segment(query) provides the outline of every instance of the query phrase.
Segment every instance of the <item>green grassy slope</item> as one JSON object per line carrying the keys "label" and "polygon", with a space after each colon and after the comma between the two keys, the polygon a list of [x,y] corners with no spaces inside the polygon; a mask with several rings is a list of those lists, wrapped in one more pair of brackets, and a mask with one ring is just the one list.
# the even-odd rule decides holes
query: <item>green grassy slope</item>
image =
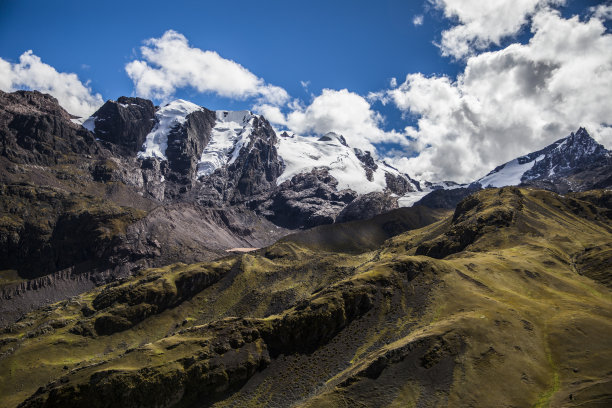
{"label": "green grassy slope", "polygon": [[32,313],[0,334],[0,406],[48,407],[173,406],[270,406],[337,407],[474,406],[508,407],[609,406],[612,402],[612,300],[610,289],[612,229],[609,192],[594,192],[565,197],[542,191],[508,188],[484,190],[462,202],[452,216],[391,238],[367,253],[326,252],[313,241],[290,239],[253,253],[195,265],[177,264],[147,271],[127,281],[115,283]]}

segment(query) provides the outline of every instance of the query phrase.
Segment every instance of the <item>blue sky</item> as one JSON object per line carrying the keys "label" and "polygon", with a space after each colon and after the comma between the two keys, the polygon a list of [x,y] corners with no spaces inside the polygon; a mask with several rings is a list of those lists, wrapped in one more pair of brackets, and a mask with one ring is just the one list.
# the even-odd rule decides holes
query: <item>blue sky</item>
{"label": "blue sky", "polygon": [[[267,1],[262,4],[253,1],[215,2],[190,1],[181,3],[162,1],[135,2],[124,1],[87,2],[79,1],[3,1],[0,16],[0,57],[14,61],[28,48],[59,71],[77,73],[82,80],[91,80],[91,87],[106,99],[132,93],[133,87],[124,70],[125,64],[135,57],[144,39],[159,37],[170,28],[185,35],[194,47],[217,51],[222,57],[236,61],[257,75],[299,97],[308,98],[300,82],[309,80],[309,89],[316,94],[324,88],[340,89],[345,88],[363,94],[386,87],[391,77],[403,78],[409,71],[455,75],[458,67],[442,56],[432,42],[438,37],[444,22],[439,13],[428,13],[426,25],[414,26],[411,22],[413,16],[425,14],[426,3],[403,1],[373,2],[369,1],[310,1]],[[176,95],[220,110],[230,103],[237,107],[249,107],[249,101],[219,100],[213,96],[183,90]]]}
{"label": "blue sky", "polygon": [[[107,1],[103,2],[0,0],[0,59],[14,66],[27,50],[60,73],[76,73],[92,94],[100,94],[104,100],[140,93],[126,71],[126,65],[134,61],[145,61],[154,69],[158,67],[142,55],[140,48],[148,38],[159,39],[170,29],[182,35],[192,49],[215,51],[224,59],[236,62],[266,84],[285,89],[289,99],[275,105],[284,116],[297,109],[299,114],[281,119],[278,126],[307,133],[316,133],[331,130],[356,134],[354,144],[378,149],[408,171],[436,178],[469,178],[523,150],[538,147],[580,124],[573,118],[564,119],[545,113],[525,130],[533,134],[512,149],[503,149],[502,139],[513,136],[504,126],[488,123],[494,138],[485,142],[501,150],[495,155],[480,153],[475,159],[479,165],[452,165],[452,157],[444,163],[444,142],[428,134],[425,121],[450,121],[436,116],[434,99],[423,105],[418,101],[438,97],[448,111],[459,109],[451,98],[467,98],[464,104],[474,103],[467,89],[456,81],[471,63],[483,63],[477,58],[488,53],[510,53],[512,43],[527,45],[536,33],[560,27],[575,14],[581,15],[573,26],[585,25],[596,16],[605,29],[603,33],[590,26],[593,38],[597,34],[609,43],[610,18],[606,15],[609,2],[582,0],[528,0],[535,6],[517,11],[517,24],[501,31],[495,25],[479,28],[489,20],[499,18],[502,26],[512,18],[504,7],[512,7],[512,0],[499,0],[499,15],[481,16],[462,0],[372,1],[268,1],[259,3],[250,1],[219,2],[185,1]],[[255,109],[263,103],[257,95],[223,97],[213,90],[201,92],[188,84],[175,86],[169,96],[155,99],[158,103],[169,97],[187,99],[211,109]],[[337,91],[346,89],[352,98],[331,98],[320,106],[328,107],[334,103],[356,103],[355,112],[372,116],[356,130],[321,117],[311,105],[325,89]],[[602,117],[610,112],[604,111],[586,121],[603,142],[608,140],[609,132]],[[469,135],[455,135],[452,122],[437,130],[450,140],[463,138],[473,143]],[[470,109],[472,113],[489,104],[482,95],[473,94],[481,107]],[[532,57],[534,71],[545,57],[535,53]],[[470,48],[464,55],[455,42],[457,38]],[[436,97],[433,87],[439,85],[449,88]],[[422,82],[424,95],[414,94],[418,80]],[[457,37],[457,27],[464,27],[468,37]],[[427,153],[419,163],[406,161],[420,156]],[[423,74],[421,78],[405,79],[408,74]],[[27,87],[14,82],[8,90]],[[531,21],[540,15],[542,23],[536,26]],[[390,86],[390,78],[397,78],[398,87]],[[422,16],[422,24],[413,24],[416,16]],[[444,32],[450,33],[448,44],[443,42]],[[558,19],[549,24],[546,15]],[[575,29],[560,35],[571,37]],[[584,79],[587,84],[591,72],[587,72]],[[358,96],[369,104],[366,108]],[[526,122],[517,116],[518,124]]]}

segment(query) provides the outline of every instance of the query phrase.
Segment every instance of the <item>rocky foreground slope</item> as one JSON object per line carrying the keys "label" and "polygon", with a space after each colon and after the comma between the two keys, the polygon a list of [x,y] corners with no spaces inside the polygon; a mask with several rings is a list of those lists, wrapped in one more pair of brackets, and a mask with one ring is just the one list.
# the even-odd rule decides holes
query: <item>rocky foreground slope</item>
{"label": "rocky foreground slope", "polygon": [[[561,195],[539,190],[504,188],[483,190],[462,201],[449,216],[418,229],[409,229],[426,214],[398,215],[405,223],[404,232],[387,232],[396,223],[384,218],[357,222],[325,227],[288,237],[254,253],[227,257],[213,262],[170,265],[164,268],[143,270],[131,278],[105,286],[31,313],[0,334],[0,405],[10,407],[83,407],[300,406],[305,407],[368,406],[609,406],[612,402],[612,305],[610,269],[612,258],[612,196],[608,190]],[[336,243],[353,228],[370,241],[369,246],[317,248],[322,237]],[[391,238],[383,242],[385,231]]]}

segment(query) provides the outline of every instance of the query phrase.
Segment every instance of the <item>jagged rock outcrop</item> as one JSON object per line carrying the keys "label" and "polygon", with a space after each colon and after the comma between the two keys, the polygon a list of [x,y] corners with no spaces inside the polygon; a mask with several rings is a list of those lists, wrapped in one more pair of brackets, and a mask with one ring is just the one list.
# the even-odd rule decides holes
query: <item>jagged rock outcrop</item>
{"label": "jagged rock outcrop", "polygon": [[274,223],[289,228],[308,228],[313,226],[333,223],[339,212],[357,197],[357,193],[349,189],[337,191],[338,182],[329,174],[328,169],[314,169],[309,173],[299,174],[281,184],[278,189],[269,199],[258,205],[257,201],[251,204],[259,211]]}
{"label": "jagged rock outcrop", "polygon": [[206,109],[202,109],[191,113],[187,115],[185,123],[176,127],[169,132],[166,154],[169,164],[169,169],[173,172],[168,175],[168,179],[187,184],[192,184],[195,177],[197,163],[204,147],[208,144],[210,140],[211,130],[215,123],[215,112]]}
{"label": "jagged rock outcrop", "polygon": [[387,188],[390,192],[400,196],[404,195],[409,192],[417,191],[415,187],[415,181],[406,176],[395,175],[390,173],[385,173],[385,179]]}
{"label": "jagged rock outcrop", "polygon": [[356,220],[363,220],[371,218],[379,214],[398,208],[397,196],[396,198],[387,193],[377,192],[372,192],[358,197],[347,205],[338,215],[335,222],[346,222]]}
{"label": "jagged rock outcrop", "polygon": [[355,148],[354,151],[357,158],[361,161],[366,172],[366,176],[368,181],[373,181],[373,173],[378,167],[372,156],[370,151],[362,151],[361,149]]}
{"label": "jagged rock outcrop", "polygon": [[0,92],[0,155],[15,163],[41,165],[52,165],[60,163],[77,163],[81,155],[94,155],[100,152],[100,147],[92,134],[78,124],[71,122],[72,116],[60,107],[56,99],[52,96],[35,91],[18,91],[11,93]]}
{"label": "jagged rock outcrop", "polygon": [[244,201],[246,198],[270,191],[272,187],[276,186],[276,180],[283,171],[283,166],[276,149],[275,145],[277,140],[276,135],[269,122],[262,117],[255,117],[253,120],[253,129],[249,143],[241,147],[238,159],[228,167],[228,173],[232,174],[235,181],[235,188],[233,196],[228,200],[232,203]]}
{"label": "jagged rock outcrop", "polygon": [[259,197],[268,195],[276,188],[276,180],[283,171],[283,165],[276,148],[277,137],[269,122],[260,116],[253,116],[251,120],[252,128],[245,143],[237,145],[233,148],[240,150],[231,152],[232,160],[227,166],[216,169],[212,174],[200,177],[198,186],[193,196],[201,205],[210,206],[233,205],[240,205]]}
{"label": "jagged rock outcrop", "polygon": [[150,100],[139,98],[122,96],[115,101],[109,100],[95,112],[85,125],[101,140],[110,143],[109,148],[115,146],[119,153],[129,156],[135,155],[141,148],[148,133],[152,130],[156,123],[155,116],[155,107]]}

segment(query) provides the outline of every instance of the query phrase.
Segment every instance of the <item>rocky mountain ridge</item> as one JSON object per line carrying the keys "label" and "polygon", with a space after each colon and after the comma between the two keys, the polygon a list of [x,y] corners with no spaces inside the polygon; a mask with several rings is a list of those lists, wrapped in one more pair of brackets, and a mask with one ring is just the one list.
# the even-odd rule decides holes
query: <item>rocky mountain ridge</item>
{"label": "rocky mountain ridge", "polygon": [[[123,150],[143,161],[141,167],[156,171],[160,175],[151,177],[151,186],[145,186],[145,190],[161,201],[168,199],[194,200],[205,206],[242,204],[281,194],[289,186],[283,183],[298,176],[298,180],[319,169],[326,169],[335,182],[326,186],[338,191],[353,190],[358,194],[376,192],[395,196],[419,189],[418,183],[384,163],[374,159],[370,153],[350,148],[342,136],[331,133],[318,138],[285,134],[277,135],[265,118],[246,111],[220,111],[214,112],[182,100],[173,101],[151,113],[149,101],[133,98],[120,98],[116,101],[109,101],[83,123],[101,141],[111,144],[119,144]],[[127,129],[134,129],[139,121],[142,127],[133,133],[133,141],[123,137]],[[342,206],[334,213],[327,212],[326,222],[332,222]],[[338,204],[321,203],[321,207],[337,209]],[[132,147],[140,143],[142,147],[136,153]],[[272,210],[267,206],[260,211],[268,213]],[[182,184],[178,192],[173,183]],[[251,205],[258,212],[260,207]],[[165,187],[162,195],[161,184]]]}
{"label": "rocky mountain ridge", "polygon": [[564,193],[570,191],[581,191],[589,189],[610,187],[610,178],[604,180],[591,178],[585,180],[586,184],[575,183],[567,178],[582,172],[612,166],[612,153],[592,138],[584,128],[579,128],[576,132],[549,145],[539,151],[533,152],[497,167],[484,177],[476,181],[484,187],[501,187],[509,185],[528,185],[534,183],[547,183],[553,191]]}

